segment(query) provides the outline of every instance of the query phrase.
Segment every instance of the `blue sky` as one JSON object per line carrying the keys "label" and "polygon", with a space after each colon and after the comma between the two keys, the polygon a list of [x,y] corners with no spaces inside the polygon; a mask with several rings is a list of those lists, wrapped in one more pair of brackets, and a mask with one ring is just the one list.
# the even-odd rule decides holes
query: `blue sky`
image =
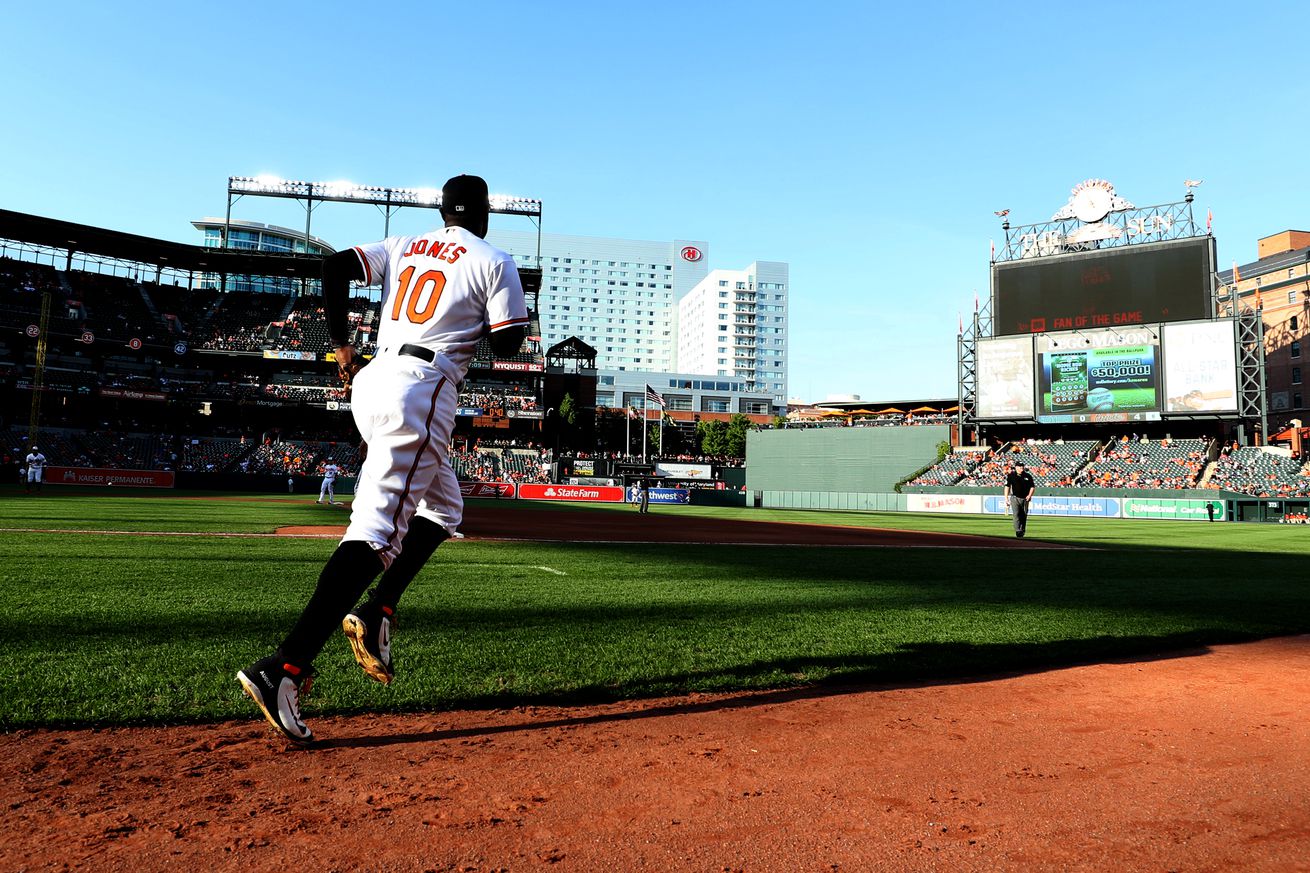
{"label": "blue sky", "polygon": [[[543,199],[547,232],[643,239],[703,238],[711,243],[711,267],[739,268],[756,259],[791,263],[790,394],[810,401],[841,392],[879,399],[955,396],[957,313],[972,311],[974,292],[987,293],[989,240],[1001,234],[993,211],[1010,207],[1015,224],[1047,220],[1083,178],[1106,178],[1138,206],[1182,199],[1184,178],[1205,179],[1197,194],[1198,216],[1212,208],[1221,264],[1254,260],[1256,238],[1288,228],[1310,229],[1310,73],[1305,64],[1305,4],[1138,3],[1054,4],[693,3],[263,4],[22,4],[5,13],[0,79],[6,83],[0,154],[0,207],[195,243],[191,218],[223,214],[227,176],[261,174],[406,187],[437,186],[455,172],[479,173],[498,191]],[[381,216],[362,207],[327,205],[314,214],[314,233],[339,246],[380,236]],[[292,203],[246,199],[233,215],[297,227],[304,221]],[[417,229],[431,214],[415,211],[392,229]]]}

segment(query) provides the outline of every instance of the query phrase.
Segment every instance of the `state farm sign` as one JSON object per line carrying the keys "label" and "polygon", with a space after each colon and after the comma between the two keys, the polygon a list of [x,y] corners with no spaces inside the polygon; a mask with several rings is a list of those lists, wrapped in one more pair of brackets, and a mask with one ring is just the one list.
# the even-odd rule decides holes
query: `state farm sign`
{"label": "state farm sign", "polygon": [[621,503],[624,499],[624,489],[616,486],[586,486],[539,484],[523,484],[518,487],[518,495],[521,499],[536,500],[557,500],[577,502],[608,502]]}

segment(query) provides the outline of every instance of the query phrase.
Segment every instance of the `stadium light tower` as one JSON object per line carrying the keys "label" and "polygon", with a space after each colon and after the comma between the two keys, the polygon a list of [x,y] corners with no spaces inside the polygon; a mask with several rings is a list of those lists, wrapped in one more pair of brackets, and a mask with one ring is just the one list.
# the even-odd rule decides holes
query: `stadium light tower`
{"label": "stadium light tower", "polygon": [[[283,179],[268,174],[253,177],[229,176],[227,190],[227,207],[221,244],[225,250],[228,246],[232,205],[245,196],[293,199],[303,204],[306,213],[305,234],[305,252],[309,253],[312,212],[323,202],[334,202],[369,204],[376,206],[384,214],[384,236],[389,236],[390,217],[402,207],[439,209],[441,205],[441,191],[433,188],[397,188],[362,185],[347,181],[313,182]],[[537,259],[540,264],[542,201],[534,199],[502,194],[490,194],[490,213],[525,216],[532,220],[537,229]]]}

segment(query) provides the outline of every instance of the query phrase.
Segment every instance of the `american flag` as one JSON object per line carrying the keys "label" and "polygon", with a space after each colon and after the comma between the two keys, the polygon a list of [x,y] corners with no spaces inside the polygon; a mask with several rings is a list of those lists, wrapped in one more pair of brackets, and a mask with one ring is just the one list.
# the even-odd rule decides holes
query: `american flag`
{"label": "american flag", "polygon": [[645,384],[645,396],[647,400],[652,401],[659,405],[662,409],[665,405],[664,398],[654,389],[649,384]]}

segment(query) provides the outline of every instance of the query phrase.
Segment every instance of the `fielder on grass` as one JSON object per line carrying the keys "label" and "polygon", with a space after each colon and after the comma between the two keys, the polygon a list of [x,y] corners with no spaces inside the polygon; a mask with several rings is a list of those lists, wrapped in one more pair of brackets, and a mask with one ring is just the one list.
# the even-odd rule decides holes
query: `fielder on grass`
{"label": "fielder on grass", "polygon": [[[317,587],[296,624],[274,653],[238,672],[237,679],[276,730],[294,743],[308,744],[314,737],[299,715],[299,698],[313,675],[312,664],[336,627],[344,629],[358,665],[373,679],[388,685],[395,674],[389,643],[399,597],[438,546],[455,531],[462,519],[462,497],[447,455],[457,407],[457,392],[479,339],[488,335],[494,355],[506,356],[519,351],[530,319],[513,258],[485,242],[490,209],[487,184],[477,176],[456,176],[443,187],[441,209],[445,227],[417,236],[394,237],[343,251],[324,260],[322,283],[329,330],[343,378],[353,382],[352,415],[368,449],[359,473],[347,533],[320,574]],[[376,356],[364,369],[347,333],[347,299],[351,280],[384,287]],[[380,572],[382,577],[363,603],[355,604]]]}

